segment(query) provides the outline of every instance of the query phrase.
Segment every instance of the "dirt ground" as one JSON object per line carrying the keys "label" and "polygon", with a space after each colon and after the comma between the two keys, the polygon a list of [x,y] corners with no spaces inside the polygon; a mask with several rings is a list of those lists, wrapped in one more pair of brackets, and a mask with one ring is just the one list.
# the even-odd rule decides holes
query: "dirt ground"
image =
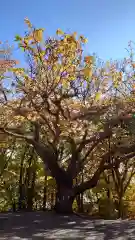
{"label": "dirt ground", "polygon": [[113,221],[109,220],[93,220],[86,218],[81,218],[74,215],[72,216],[63,216],[57,215],[51,212],[33,212],[31,213],[8,213],[0,214],[0,240],[17,240],[21,239],[26,240],[35,239],[33,240],[52,239],[57,239],[55,240],[64,239],[75,239],[98,240],[109,240],[113,239],[118,240],[124,240],[135,239],[135,221],[121,220],[117,220]]}

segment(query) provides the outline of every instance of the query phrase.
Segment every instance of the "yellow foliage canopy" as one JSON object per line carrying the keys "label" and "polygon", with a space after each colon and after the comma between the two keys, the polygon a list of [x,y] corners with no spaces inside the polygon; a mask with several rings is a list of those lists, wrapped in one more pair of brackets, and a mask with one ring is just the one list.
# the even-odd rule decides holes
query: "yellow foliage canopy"
{"label": "yellow foliage canopy", "polygon": [[[12,68],[11,71],[16,77],[13,91],[15,96],[19,96],[15,102],[14,98],[3,107],[5,113],[0,115],[2,127],[7,121],[9,125],[16,125],[18,126],[30,123],[37,122],[41,124],[41,133],[44,132],[48,139],[52,139],[54,136],[72,135],[77,134],[77,136],[81,137],[86,125],[83,120],[74,121],[74,116],[86,108],[90,108],[94,101],[97,105],[107,104],[109,103],[102,98],[103,94],[106,93],[112,83],[113,90],[122,84],[123,75],[121,71],[115,71],[115,68],[110,64],[100,67],[95,67],[93,55],[84,57],[82,48],[83,44],[87,42],[87,39],[83,36],[77,37],[77,33],[67,34],[58,28],[56,38],[49,38],[43,42],[43,29],[33,29],[32,25],[28,19],[24,19],[28,27],[29,31],[27,35],[23,37],[17,36],[17,40],[20,47],[24,49],[24,51],[30,55],[30,64],[28,69],[18,68]],[[88,89],[88,96],[86,95],[87,104],[82,100]],[[18,113],[15,109],[20,107],[20,111]],[[90,124],[88,121],[87,126]]]}

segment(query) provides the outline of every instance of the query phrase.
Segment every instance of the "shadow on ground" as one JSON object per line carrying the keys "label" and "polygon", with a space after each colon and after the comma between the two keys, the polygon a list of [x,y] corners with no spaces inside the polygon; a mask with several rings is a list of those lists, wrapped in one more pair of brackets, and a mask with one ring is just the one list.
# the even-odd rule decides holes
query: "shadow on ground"
{"label": "shadow on ground", "polygon": [[15,213],[17,214],[10,213],[0,214],[0,240],[17,240],[21,239],[25,240],[30,239],[38,240],[47,239],[71,239],[102,240],[102,239],[107,240],[116,239],[120,240],[135,239],[135,221],[131,221],[125,220],[124,221],[118,220],[113,221],[109,220],[91,220],[87,218],[80,218],[74,215],[72,216],[60,216],[55,214],[51,212],[34,212],[30,213]]}

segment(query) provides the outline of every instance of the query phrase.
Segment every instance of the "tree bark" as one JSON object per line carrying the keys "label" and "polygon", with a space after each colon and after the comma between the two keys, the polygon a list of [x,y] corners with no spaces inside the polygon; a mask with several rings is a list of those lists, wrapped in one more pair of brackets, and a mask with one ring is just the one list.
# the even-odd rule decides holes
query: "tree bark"
{"label": "tree bark", "polygon": [[43,194],[44,192],[43,201],[43,211],[47,210],[46,209],[47,201],[47,175],[45,172],[44,185],[44,189]]}
{"label": "tree bark", "polygon": [[54,150],[51,146],[42,144],[42,143],[31,140],[26,140],[33,145],[38,155],[40,156],[44,163],[46,167],[50,170],[52,177],[54,177],[58,185],[62,185],[60,184],[63,183],[63,185],[71,187],[73,181],[71,177],[65,170],[60,167],[57,160],[57,156]]}
{"label": "tree bark", "polygon": [[37,169],[33,168],[32,179],[30,188],[28,189],[28,193],[27,208],[30,212],[31,211],[33,210],[33,203],[35,192],[35,188],[36,174],[36,170]]}
{"label": "tree bark", "polygon": [[19,193],[18,204],[18,208],[20,211],[23,207],[23,200],[24,202],[23,196],[24,198],[23,193],[23,179],[24,175],[23,177],[23,172],[24,168],[23,170],[24,165],[23,167],[24,162],[27,149],[27,143],[24,149],[24,151],[21,157],[20,171],[19,180]]}
{"label": "tree bark", "polygon": [[72,207],[73,201],[75,196],[74,195],[72,187],[71,189],[63,187],[64,186],[58,186],[57,191],[57,195],[56,199],[55,210],[57,213],[64,214],[69,214],[73,213]]}
{"label": "tree bark", "polygon": [[123,197],[121,196],[119,196],[118,203],[118,216],[119,218],[123,218]]}

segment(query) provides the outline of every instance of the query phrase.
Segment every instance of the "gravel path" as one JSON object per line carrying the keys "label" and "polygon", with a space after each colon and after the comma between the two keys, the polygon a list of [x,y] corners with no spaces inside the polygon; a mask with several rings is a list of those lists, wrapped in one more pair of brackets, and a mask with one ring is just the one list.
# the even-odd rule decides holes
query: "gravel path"
{"label": "gravel path", "polygon": [[35,212],[31,213],[20,213],[14,214],[12,213],[0,214],[0,240],[20,240],[18,239],[29,240],[33,239],[35,240],[50,239],[54,239],[58,240],[61,239],[65,239],[69,240],[72,239],[100,240],[104,239],[105,240],[109,240],[113,239],[118,240],[126,240],[135,239],[135,221],[131,221],[125,220],[124,221],[118,220],[113,221],[103,220],[91,220],[87,218],[80,218],[76,216],[60,216],[55,214],[51,212]]}

